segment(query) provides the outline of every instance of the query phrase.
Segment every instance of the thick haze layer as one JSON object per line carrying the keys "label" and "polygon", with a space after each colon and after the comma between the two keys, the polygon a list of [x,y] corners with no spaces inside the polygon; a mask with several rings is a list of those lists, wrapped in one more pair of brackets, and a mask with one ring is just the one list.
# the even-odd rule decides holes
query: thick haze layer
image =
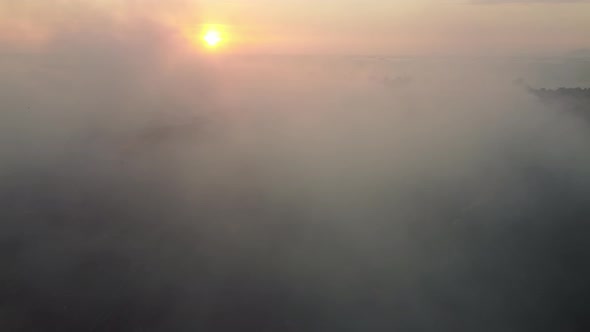
{"label": "thick haze layer", "polygon": [[541,104],[518,83],[523,80],[534,86],[588,85],[588,62],[582,58],[423,59],[380,57],[347,57],[225,56],[200,53],[168,23],[147,13],[120,17],[99,9],[83,7],[87,20],[44,23],[52,35],[34,47],[5,48],[0,59],[0,240],[3,255],[0,277],[0,330],[14,331],[582,331],[587,311],[589,250],[587,245],[590,187],[589,124],[562,109]]}
{"label": "thick haze layer", "polygon": [[100,10],[109,14],[109,21],[121,21],[131,17],[149,17],[189,37],[199,30],[199,24],[219,24],[226,27],[231,42],[227,49],[242,54],[275,54],[402,55],[432,56],[461,55],[477,56],[516,55],[560,55],[589,47],[590,21],[587,14],[590,10],[590,2],[585,0],[324,0],[320,2],[311,0],[175,0],[171,1],[153,0],[136,1],[132,0],[0,0],[0,45],[8,43],[26,45],[40,43],[51,37],[56,23],[71,29],[81,22],[100,28],[109,23],[96,20],[95,13]]}

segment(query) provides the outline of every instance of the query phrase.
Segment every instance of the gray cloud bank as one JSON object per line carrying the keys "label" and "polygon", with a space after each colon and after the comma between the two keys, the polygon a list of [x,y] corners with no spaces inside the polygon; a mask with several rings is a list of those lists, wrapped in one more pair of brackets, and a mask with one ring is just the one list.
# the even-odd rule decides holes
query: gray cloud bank
{"label": "gray cloud bank", "polygon": [[0,61],[1,126],[0,139],[0,245],[2,249],[0,325],[4,331],[392,331],[580,330],[585,320],[589,274],[587,263],[590,180],[589,127],[570,114],[542,105],[516,87],[505,84],[507,76],[493,66],[461,62],[372,60],[353,58],[333,59],[207,57],[185,48],[174,32],[146,19],[124,27],[113,23],[82,24],[72,29],[58,29],[57,37],[45,49],[18,57],[6,55]]}

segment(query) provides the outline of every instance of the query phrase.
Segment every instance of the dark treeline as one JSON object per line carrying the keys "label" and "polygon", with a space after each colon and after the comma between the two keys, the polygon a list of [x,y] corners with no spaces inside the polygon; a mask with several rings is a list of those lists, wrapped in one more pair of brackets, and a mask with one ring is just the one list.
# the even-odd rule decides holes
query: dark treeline
{"label": "dark treeline", "polygon": [[561,87],[556,89],[548,89],[544,88],[536,89],[531,89],[532,93],[541,98],[551,99],[560,98],[590,99],[590,88],[583,88],[579,87],[575,88],[569,88]]}
{"label": "dark treeline", "polygon": [[529,88],[529,92],[536,96],[542,102],[548,105],[552,105],[570,112],[575,115],[590,121],[590,88],[583,88],[579,87],[575,88],[567,88],[562,87],[555,89],[548,89],[544,88],[536,89]]}

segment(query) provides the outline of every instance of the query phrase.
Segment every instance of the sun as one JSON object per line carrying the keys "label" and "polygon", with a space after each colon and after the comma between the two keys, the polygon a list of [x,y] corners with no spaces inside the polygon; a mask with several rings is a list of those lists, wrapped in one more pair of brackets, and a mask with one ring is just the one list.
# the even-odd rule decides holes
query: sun
{"label": "sun", "polygon": [[202,37],[203,40],[206,46],[210,48],[214,48],[219,46],[223,41],[223,37],[220,31],[212,29],[208,29],[210,30],[206,30]]}

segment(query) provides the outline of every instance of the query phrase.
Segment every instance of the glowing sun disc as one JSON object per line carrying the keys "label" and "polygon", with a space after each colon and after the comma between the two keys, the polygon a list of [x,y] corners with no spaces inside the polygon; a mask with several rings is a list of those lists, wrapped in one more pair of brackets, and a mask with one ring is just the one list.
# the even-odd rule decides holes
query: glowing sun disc
{"label": "glowing sun disc", "polygon": [[215,47],[219,45],[222,41],[223,39],[220,32],[215,30],[208,30],[203,36],[203,40],[208,47]]}

